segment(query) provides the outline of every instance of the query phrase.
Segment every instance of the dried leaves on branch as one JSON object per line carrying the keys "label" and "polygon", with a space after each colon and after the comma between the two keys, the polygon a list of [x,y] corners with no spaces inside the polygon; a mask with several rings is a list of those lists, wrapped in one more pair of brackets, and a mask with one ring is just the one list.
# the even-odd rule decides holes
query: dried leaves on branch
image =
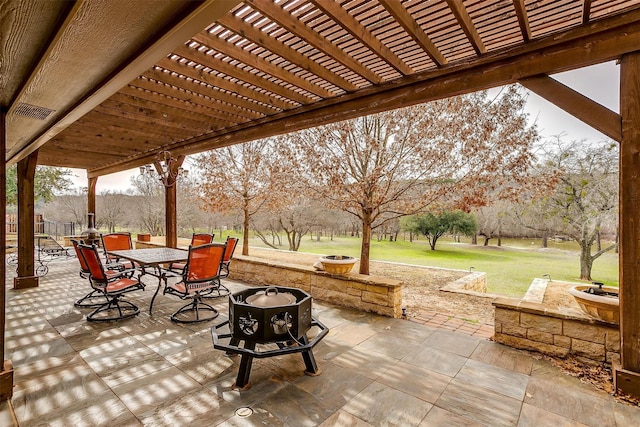
{"label": "dried leaves on branch", "polygon": [[512,86],[502,96],[490,101],[484,92],[451,98],[338,123],[289,135],[280,139],[280,145],[294,148],[289,157],[298,164],[299,179],[313,196],[358,218],[362,223],[363,238],[359,273],[368,274],[371,231],[392,219],[429,210],[435,211],[455,207],[465,209],[488,203],[489,198],[512,197],[516,187],[528,181],[530,167],[533,159],[532,146],[538,137],[536,129],[527,126],[527,115],[522,111],[526,99]]}

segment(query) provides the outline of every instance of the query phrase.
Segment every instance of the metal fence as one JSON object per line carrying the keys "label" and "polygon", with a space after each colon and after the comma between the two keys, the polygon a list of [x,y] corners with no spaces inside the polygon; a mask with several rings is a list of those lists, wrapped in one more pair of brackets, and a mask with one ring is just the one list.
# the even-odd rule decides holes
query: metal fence
{"label": "metal fence", "polygon": [[[51,236],[57,240],[62,237],[75,235],[75,223],[71,222],[57,222],[44,220],[42,215],[36,214],[34,220],[34,233],[39,234],[45,234]],[[13,214],[6,214],[6,233],[11,234],[17,234],[18,222],[17,215]]]}
{"label": "metal fence", "polygon": [[55,238],[57,240],[64,236],[71,236],[75,235],[75,223],[69,222],[63,222],[65,223],[49,221],[44,220],[42,224],[43,233]]}

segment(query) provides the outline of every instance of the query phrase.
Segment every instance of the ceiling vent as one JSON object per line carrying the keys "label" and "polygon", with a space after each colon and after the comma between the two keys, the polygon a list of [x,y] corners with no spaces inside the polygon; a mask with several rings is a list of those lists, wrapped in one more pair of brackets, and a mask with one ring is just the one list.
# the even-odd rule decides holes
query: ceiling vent
{"label": "ceiling vent", "polygon": [[23,103],[19,103],[15,109],[14,114],[31,118],[38,120],[45,120],[49,115],[55,111],[47,108],[29,104]]}

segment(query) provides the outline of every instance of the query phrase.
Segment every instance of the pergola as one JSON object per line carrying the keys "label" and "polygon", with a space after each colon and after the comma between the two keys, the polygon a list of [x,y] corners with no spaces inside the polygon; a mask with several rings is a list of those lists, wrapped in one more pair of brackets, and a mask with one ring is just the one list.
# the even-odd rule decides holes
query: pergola
{"label": "pergola", "polygon": [[[38,285],[33,272],[33,181],[36,164],[86,169],[89,182],[89,212],[95,212],[95,185],[100,176],[148,164],[168,150],[181,161],[183,156],[230,145],[410,105],[518,82],[620,143],[620,250],[621,364],[614,376],[620,389],[640,396],[640,229],[636,220],[640,207],[640,0],[368,0],[122,1],[84,1],[0,0],[0,143],[7,156],[0,169],[0,198],[5,199],[5,166],[17,163],[19,184],[19,281],[23,286]],[[549,77],[555,73],[613,60],[621,63],[620,115],[598,104]],[[166,186],[167,246],[176,245],[175,186]],[[0,378],[0,397],[10,397],[11,365],[5,362]],[[4,342],[5,270],[3,265],[0,292],[0,339]]]}

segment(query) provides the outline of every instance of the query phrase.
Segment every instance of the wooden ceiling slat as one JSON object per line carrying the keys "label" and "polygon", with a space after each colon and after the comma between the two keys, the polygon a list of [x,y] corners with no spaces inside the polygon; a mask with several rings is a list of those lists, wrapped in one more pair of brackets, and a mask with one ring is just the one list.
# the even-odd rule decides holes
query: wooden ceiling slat
{"label": "wooden ceiling slat", "polygon": [[356,91],[358,87],[342,77],[333,73],[301,53],[253,26],[232,14],[228,14],[216,22],[229,30],[233,30],[246,39],[272,52],[275,52],[284,59],[297,66],[310,72],[340,88],[346,91]]}
{"label": "wooden ceiling slat", "polygon": [[136,97],[145,100],[165,105],[171,108],[179,109],[201,115],[209,118],[209,120],[217,124],[224,124],[223,127],[228,125],[229,121],[223,121],[219,119],[217,111],[213,110],[208,107],[193,103],[182,99],[178,99],[151,91],[147,89],[133,86],[128,86],[122,89],[117,93]]}
{"label": "wooden ceiling slat", "polygon": [[447,61],[446,59],[427,35],[408,12],[400,3],[393,0],[381,0],[381,3],[387,10],[399,23],[405,30],[415,41],[429,56],[433,62],[439,66],[446,65]]}
{"label": "wooden ceiling slat", "polygon": [[394,68],[403,75],[413,74],[415,72],[397,56],[394,52],[389,49],[378,39],[363,25],[342,7],[339,3],[313,0],[313,4],[319,9],[329,16],[340,26],[367,47],[390,66]]}
{"label": "wooden ceiling slat", "polygon": [[[156,64],[163,68],[208,84],[218,89],[222,92],[226,92],[237,95],[238,100],[233,97],[233,101],[229,100],[229,104],[235,104],[250,111],[256,111],[263,114],[268,114],[281,111],[292,107],[292,103],[264,92],[255,91],[250,87],[237,83],[221,77],[215,74],[204,71],[202,67],[198,68],[176,60],[166,58],[160,61]],[[220,97],[221,100],[226,100],[226,97]]]}
{"label": "wooden ceiling slat", "polygon": [[271,2],[265,1],[246,0],[246,3],[285,29],[336,60],[371,83],[377,84],[382,82],[381,78],[358,62],[346,55],[332,43],[327,40],[298,19],[294,18],[280,7]]}
{"label": "wooden ceiling slat", "polygon": [[469,41],[478,55],[486,53],[486,49],[463,3],[459,0],[445,0],[453,13],[462,29],[466,35]]}
{"label": "wooden ceiling slat", "polygon": [[305,79],[281,67],[276,66],[273,62],[265,60],[255,55],[253,55],[248,51],[227,42],[211,36],[207,32],[202,32],[191,38],[203,45],[207,46],[214,50],[245,64],[250,64],[257,69],[286,81],[322,98],[328,98],[337,95],[320,86],[311,83]]}
{"label": "wooden ceiling slat", "polygon": [[[130,139],[124,139],[125,134],[117,137],[112,134],[107,134],[104,136],[96,136],[76,130],[71,134],[67,136],[63,139],[55,138],[51,141],[57,149],[65,149],[81,153],[89,153],[93,152],[100,155],[108,155],[119,156],[123,159],[132,155],[142,155],[148,150],[156,147],[157,145],[131,135],[127,135]],[[97,139],[101,142],[95,148],[86,144],[87,138]]]}
{"label": "wooden ceiling slat", "polygon": [[184,139],[185,133],[166,126],[157,121],[156,124],[143,122],[140,118],[136,118],[129,116],[124,116],[115,111],[103,109],[99,111],[97,106],[96,109],[84,116],[81,122],[79,120],[79,126],[85,125],[90,121],[95,125],[90,130],[96,134],[103,132],[108,129],[117,127],[123,129],[123,132],[142,135],[149,135],[150,139],[155,140],[159,142],[173,140],[180,140]]}
{"label": "wooden ceiling slat", "polygon": [[[51,140],[48,144],[48,149],[38,153],[38,163],[46,165],[60,165],[68,168],[87,169],[87,166],[95,164],[96,154],[89,152],[84,152],[73,149],[73,147],[60,147],[55,144],[55,140]],[[127,157],[122,154],[105,154],[100,154],[101,163],[112,164],[120,162]],[[82,144],[82,141],[77,141],[78,145]]]}
{"label": "wooden ceiling slat", "polygon": [[[204,95],[210,99],[212,104],[213,109],[219,108],[222,111],[232,113],[240,117],[251,119],[259,118],[269,114],[280,111],[251,101],[207,84],[206,86],[198,82],[203,80],[196,80],[199,71],[184,64],[166,70],[155,68],[147,71],[142,75],[153,80],[160,81],[166,84],[183,89],[187,92]],[[177,70],[190,72],[190,75],[184,75]],[[175,60],[168,65],[178,64]]]}
{"label": "wooden ceiling slat", "polygon": [[168,113],[164,111],[151,109],[137,106],[123,102],[115,101],[112,97],[105,101],[96,108],[96,111],[113,115],[118,114],[124,117],[131,117],[144,123],[149,123],[153,125],[160,123],[165,127],[171,128],[180,131],[192,133],[204,133],[213,130],[214,126],[184,118],[177,120],[172,116],[170,120]]}
{"label": "wooden ceiling slat", "polygon": [[308,104],[314,101],[314,99],[284,87],[274,82],[235,66],[219,58],[212,56],[193,48],[188,47],[183,45],[173,50],[174,54],[186,59],[202,65],[216,71],[256,87],[280,96],[293,102],[289,108],[295,107],[301,104]]}
{"label": "wooden ceiling slat", "polygon": [[139,78],[130,84],[130,86],[141,88],[167,96],[183,100],[187,102],[209,108],[210,111],[216,118],[229,124],[235,124],[249,120],[248,118],[239,116],[233,107],[213,102],[209,99],[194,93],[186,92],[175,87],[162,84],[143,78]]}

